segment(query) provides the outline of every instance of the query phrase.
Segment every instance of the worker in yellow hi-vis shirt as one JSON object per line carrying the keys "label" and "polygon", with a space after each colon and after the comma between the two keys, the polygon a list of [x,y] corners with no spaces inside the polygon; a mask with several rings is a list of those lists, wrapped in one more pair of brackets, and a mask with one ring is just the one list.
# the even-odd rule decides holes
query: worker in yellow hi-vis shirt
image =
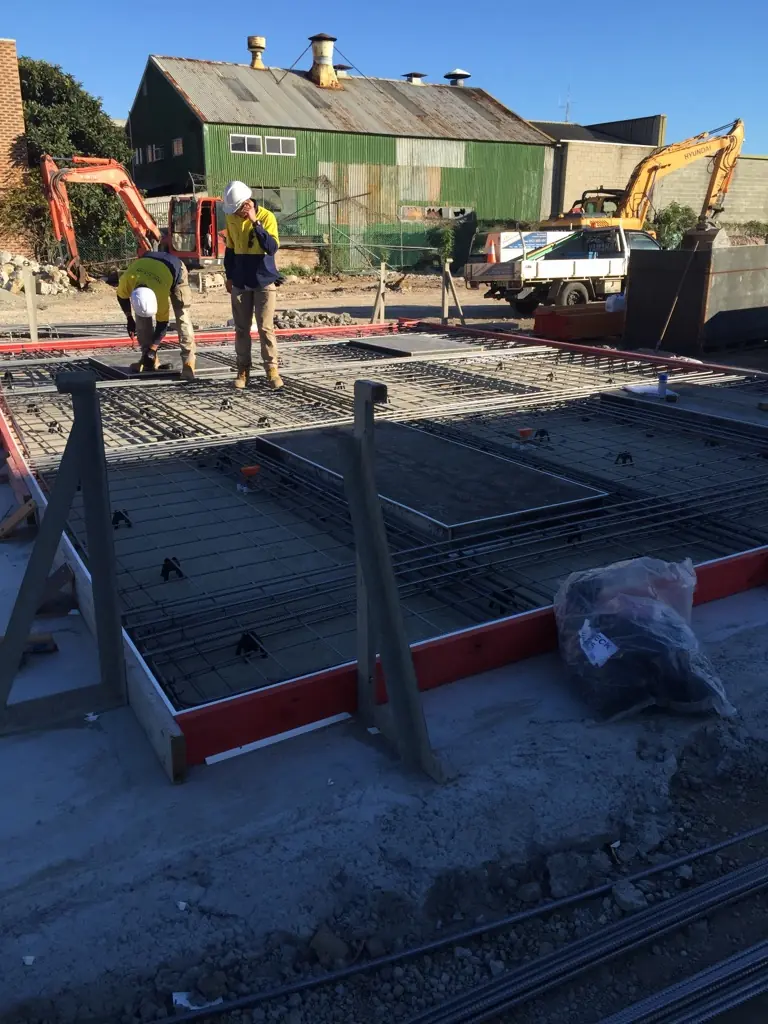
{"label": "worker in yellow hi-vis shirt", "polygon": [[275,263],[275,254],[279,247],[277,222],[273,213],[254,202],[250,188],[241,181],[233,181],[227,185],[222,195],[227,237],[224,261],[227,290],[231,295],[234,324],[237,367],[236,388],[245,388],[249,381],[252,361],[251,327],[255,315],[261,346],[261,356],[266,375],[267,386],[276,391],[284,386],[278,370],[278,353],[274,327],[276,303],[276,283],[281,279]]}
{"label": "worker in yellow hi-vis shirt", "polygon": [[126,316],[129,336],[137,338],[141,351],[141,360],[131,368],[138,371],[150,371],[158,369],[158,349],[167,331],[172,305],[181,349],[182,365],[181,377],[186,380],[195,380],[195,337],[190,315],[191,297],[187,269],[177,257],[165,252],[150,252],[131,263],[120,277],[117,292],[118,301]]}

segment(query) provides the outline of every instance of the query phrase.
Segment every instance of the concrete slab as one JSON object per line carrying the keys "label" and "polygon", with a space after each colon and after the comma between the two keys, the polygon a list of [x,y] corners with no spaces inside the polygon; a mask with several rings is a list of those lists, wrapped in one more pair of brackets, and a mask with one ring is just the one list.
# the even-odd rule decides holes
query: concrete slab
{"label": "concrete slab", "polygon": [[[458,770],[457,780],[444,788],[405,774],[380,745],[349,722],[195,771],[186,787],[169,788],[134,720],[125,710],[105,714],[94,725],[0,739],[0,775],[15,781],[0,790],[0,898],[3,902],[1,1012],[30,997],[51,997],[65,991],[74,1018],[97,1006],[105,1020],[119,1014],[168,961],[192,963],[206,951],[257,951],[264,935],[277,929],[308,934],[325,917],[350,914],[365,927],[386,893],[396,894],[405,914],[430,927],[433,888],[444,871],[480,868],[488,862],[524,862],[533,854],[629,837],[647,821],[665,834],[670,785],[682,749],[702,736],[701,749],[711,749],[713,772],[727,751],[738,762],[768,756],[768,593],[756,591],[696,609],[694,622],[743,717],[738,723],[654,715],[612,724],[595,724],[572,694],[556,655],[545,656],[429,692],[424,701],[433,744]],[[28,954],[37,957],[29,968],[21,960]]]}

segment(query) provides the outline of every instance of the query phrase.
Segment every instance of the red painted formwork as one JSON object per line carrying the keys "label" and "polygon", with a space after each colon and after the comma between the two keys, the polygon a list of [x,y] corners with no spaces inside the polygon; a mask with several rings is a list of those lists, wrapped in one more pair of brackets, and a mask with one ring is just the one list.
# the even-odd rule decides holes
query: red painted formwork
{"label": "red painted formwork", "polygon": [[[13,354],[21,354],[32,351],[37,352],[70,352],[108,348],[122,347],[139,349],[136,342],[125,335],[108,338],[78,338],[54,340],[0,342],[0,353]],[[379,324],[360,324],[343,326],[321,326],[308,328],[286,329],[279,329],[275,332],[277,336],[290,339],[339,336],[346,338],[389,333],[397,333],[400,328],[398,321],[389,321]],[[196,343],[200,345],[213,344],[234,340],[234,331],[204,331],[195,333]]]}

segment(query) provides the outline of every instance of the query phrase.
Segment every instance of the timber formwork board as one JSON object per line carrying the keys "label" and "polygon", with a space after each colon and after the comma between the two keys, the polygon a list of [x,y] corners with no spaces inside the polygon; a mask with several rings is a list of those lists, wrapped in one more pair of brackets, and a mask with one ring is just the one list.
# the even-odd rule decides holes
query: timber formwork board
{"label": "timber formwork board", "polygon": [[[654,360],[616,352],[531,344],[523,339],[445,333],[468,348],[398,357],[336,334],[328,339],[312,337],[281,343],[285,390],[271,394],[258,379],[243,394],[232,389],[234,351],[229,340],[200,346],[206,376],[197,381],[112,379],[105,370],[98,385],[107,451],[120,591],[126,629],[175,708],[182,712],[339,665],[355,656],[355,564],[351,526],[338,475],[335,435],[352,423],[354,381],[362,377],[386,383],[390,401],[377,409],[380,489],[409,638],[416,644],[548,604],[567,572],[641,554],[709,561],[768,543],[768,462],[760,423],[733,423],[724,401],[756,408],[766,380],[746,371]],[[3,411],[44,488],[52,485],[71,421],[70,400],[55,391],[55,373],[74,367],[127,365],[125,346],[55,350],[0,364]],[[630,396],[625,385],[654,385],[660,368],[668,369],[670,386],[722,397],[716,422],[686,414],[686,398],[675,406]],[[87,558],[82,509],[77,501],[70,520],[71,534]],[[175,366],[177,352],[162,355]]]}

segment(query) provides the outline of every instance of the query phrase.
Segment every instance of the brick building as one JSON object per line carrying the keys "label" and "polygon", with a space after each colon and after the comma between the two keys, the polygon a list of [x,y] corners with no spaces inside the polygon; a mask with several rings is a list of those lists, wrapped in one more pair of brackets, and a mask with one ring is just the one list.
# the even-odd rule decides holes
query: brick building
{"label": "brick building", "polygon": [[[0,39],[0,197],[7,188],[18,185],[27,165],[27,157],[21,89],[15,40],[9,39]],[[27,252],[28,244],[23,238],[3,236],[0,231],[0,249],[4,248],[23,254]]]}

